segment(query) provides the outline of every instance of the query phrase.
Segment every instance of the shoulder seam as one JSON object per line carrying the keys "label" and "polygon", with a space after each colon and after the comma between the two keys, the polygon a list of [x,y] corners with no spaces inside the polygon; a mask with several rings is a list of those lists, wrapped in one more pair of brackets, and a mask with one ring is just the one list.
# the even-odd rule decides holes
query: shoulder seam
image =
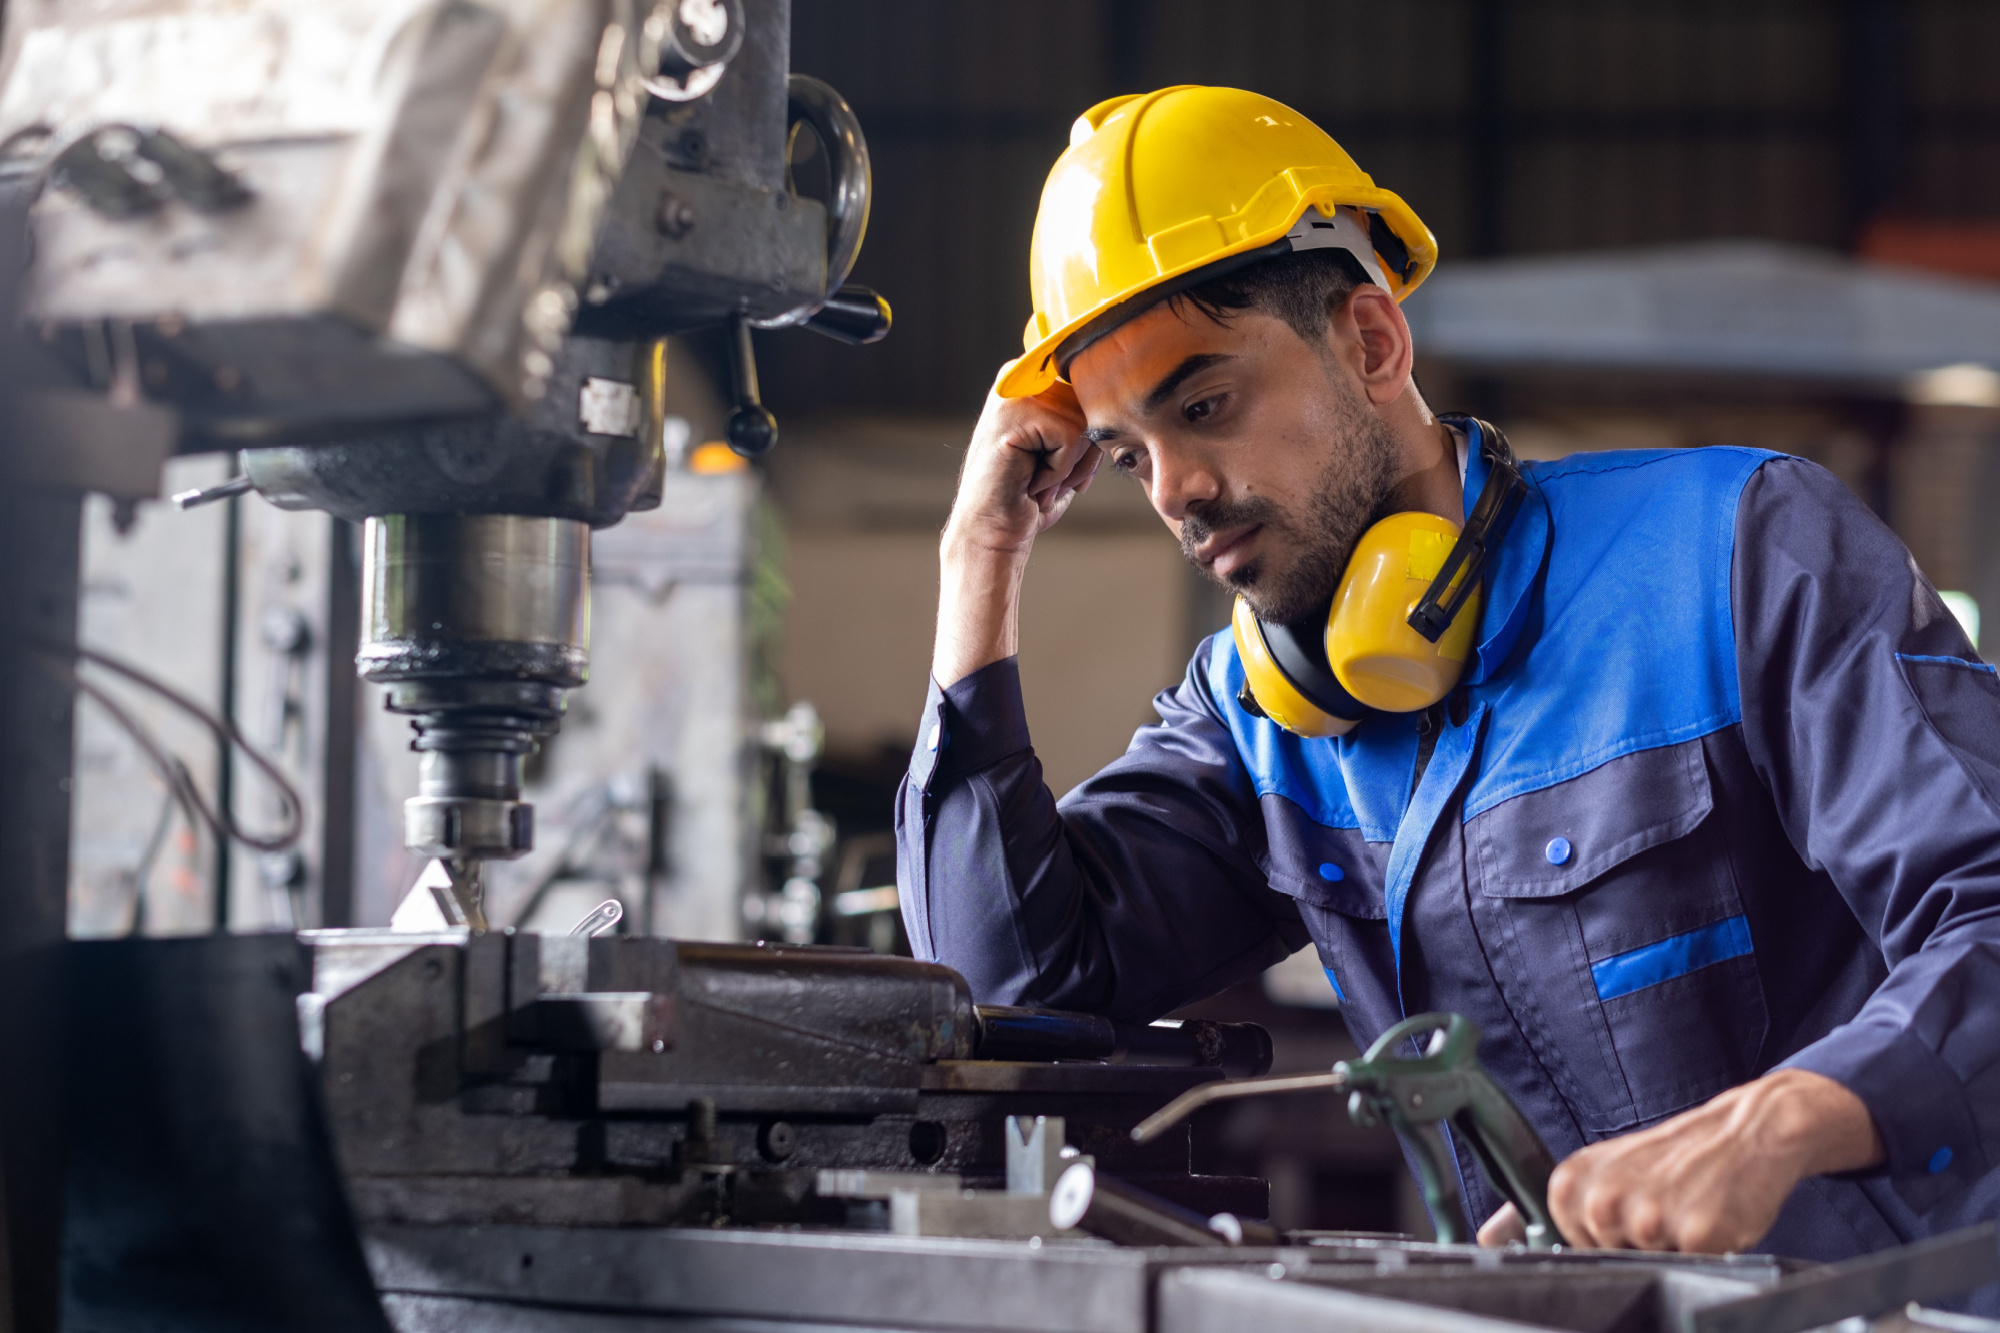
{"label": "shoulder seam", "polygon": [[[1653,450],[1581,451],[1551,462],[1530,462],[1531,475],[1539,477],[1562,477],[1584,472],[1604,473],[1648,467],[1656,464],[1677,462],[1690,458],[1723,454],[1750,456],[1757,459],[1757,465],[1793,456],[1746,446],[1726,445],[1707,445]],[[1602,461],[1612,454],[1625,455],[1613,461]]]}

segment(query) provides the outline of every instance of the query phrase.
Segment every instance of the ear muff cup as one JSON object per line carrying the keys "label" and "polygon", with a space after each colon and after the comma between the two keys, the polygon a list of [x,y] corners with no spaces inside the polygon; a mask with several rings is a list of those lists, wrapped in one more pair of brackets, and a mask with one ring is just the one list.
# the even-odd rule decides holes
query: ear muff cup
{"label": "ear muff cup", "polygon": [[1405,713],[1423,710],[1450,694],[1463,671],[1479,616],[1480,592],[1475,587],[1435,645],[1408,623],[1409,615],[1437,576],[1461,529],[1450,520],[1421,511],[1393,515],[1374,524],[1360,539],[1325,618],[1297,626],[1260,623],[1246,601],[1238,597],[1232,616],[1232,631],[1250,695],[1264,715],[1294,734],[1314,738],[1335,737],[1350,731],[1371,709]]}
{"label": "ear muff cup", "polygon": [[1368,529],[1357,544],[1333,600],[1325,628],[1325,658],[1344,692],[1368,708],[1401,713],[1421,711],[1449,695],[1463,672],[1479,617],[1480,591],[1475,587],[1435,645],[1409,624],[1409,616],[1442,568],[1461,530],[1451,520],[1425,512],[1405,512],[1384,518]]}
{"label": "ear muff cup", "polygon": [[1325,620],[1301,626],[1266,625],[1258,620],[1246,601],[1238,597],[1232,615],[1232,630],[1249,692],[1261,712],[1289,732],[1315,738],[1340,736],[1353,728],[1366,714],[1366,708],[1347,693],[1328,666],[1322,645]]}

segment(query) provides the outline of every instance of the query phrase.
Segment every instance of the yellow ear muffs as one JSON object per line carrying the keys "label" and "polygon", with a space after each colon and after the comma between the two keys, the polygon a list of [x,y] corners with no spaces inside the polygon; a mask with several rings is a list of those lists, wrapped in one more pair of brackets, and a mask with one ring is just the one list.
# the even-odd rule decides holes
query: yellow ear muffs
{"label": "yellow ear muffs", "polygon": [[1462,531],[1452,520],[1425,512],[1404,512],[1384,518],[1363,533],[1335,592],[1323,627],[1264,624],[1240,597],[1232,618],[1233,635],[1247,678],[1238,704],[1294,733],[1310,737],[1339,736],[1352,729],[1369,709],[1405,713],[1423,710],[1447,697],[1462,675],[1479,619],[1480,581],[1487,560],[1500,546],[1529,489],[1504,435],[1488,423],[1454,415],[1443,419],[1475,434],[1492,468]]}
{"label": "yellow ear muffs", "polygon": [[[1325,634],[1325,650],[1333,673],[1347,693],[1369,708],[1404,713],[1425,709],[1448,695],[1462,674],[1479,617],[1480,593],[1476,587],[1469,591],[1435,644],[1410,624],[1411,615],[1443,567],[1461,529],[1446,518],[1424,512],[1406,512],[1385,517],[1362,534],[1333,599]],[[1461,578],[1471,572],[1461,565]]]}
{"label": "yellow ear muffs", "polygon": [[1232,617],[1233,635],[1247,683],[1239,701],[1249,712],[1268,717],[1286,730],[1312,739],[1339,736],[1354,728],[1365,714],[1365,709],[1343,691],[1320,656],[1317,626],[1303,632],[1287,627],[1260,623],[1246,601],[1237,598]]}

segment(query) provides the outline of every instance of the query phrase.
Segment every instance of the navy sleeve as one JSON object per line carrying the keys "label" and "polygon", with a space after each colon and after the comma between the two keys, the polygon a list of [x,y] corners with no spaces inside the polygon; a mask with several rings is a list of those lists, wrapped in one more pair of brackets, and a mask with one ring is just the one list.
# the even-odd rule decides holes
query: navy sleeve
{"label": "navy sleeve", "polygon": [[1747,744],[1794,847],[1811,868],[1828,875],[1883,955],[1889,974],[1853,1019],[1785,1062],[1838,1080],[1867,1104],[1887,1150],[1887,1173],[1906,1202],[1921,1212],[1946,1202],[1989,1169],[2000,1153],[2000,685],[1894,534],[1829,473],[1804,461],[1780,458],[1755,473],[1741,496],[1732,573],[1738,666]]}
{"label": "navy sleeve", "polygon": [[979,1002],[1072,1008],[1144,1022],[1249,977],[1303,945],[1308,937],[1293,901],[1269,888],[1262,871],[1262,822],[1248,776],[1198,670],[1155,700],[1162,724],[1140,729],[1125,754],[1057,803],[1047,788],[1029,742],[1016,661],[1007,658],[940,690],[933,681],[898,807],[898,880],[906,926],[917,954],[962,972]]}

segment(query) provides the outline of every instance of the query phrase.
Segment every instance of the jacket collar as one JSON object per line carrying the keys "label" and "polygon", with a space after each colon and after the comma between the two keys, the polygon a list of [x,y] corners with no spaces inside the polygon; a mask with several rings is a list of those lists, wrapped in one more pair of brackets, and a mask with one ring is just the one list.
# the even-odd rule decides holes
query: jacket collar
{"label": "jacket collar", "polygon": [[[1526,624],[1535,588],[1541,577],[1552,528],[1547,503],[1532,477],[1528,477],[1528,493],[1496,553],[1488,560],[1475,653],[1464,677],[1465,685],[1479,685],[1496,675],[1513,651]],[[1483,452],[1480,425],[1474,418],[1454,414],[1441,418],[1468,434],[1468,464],[1463,487],[1463,511],[1468,518],[1493,468]]]}

